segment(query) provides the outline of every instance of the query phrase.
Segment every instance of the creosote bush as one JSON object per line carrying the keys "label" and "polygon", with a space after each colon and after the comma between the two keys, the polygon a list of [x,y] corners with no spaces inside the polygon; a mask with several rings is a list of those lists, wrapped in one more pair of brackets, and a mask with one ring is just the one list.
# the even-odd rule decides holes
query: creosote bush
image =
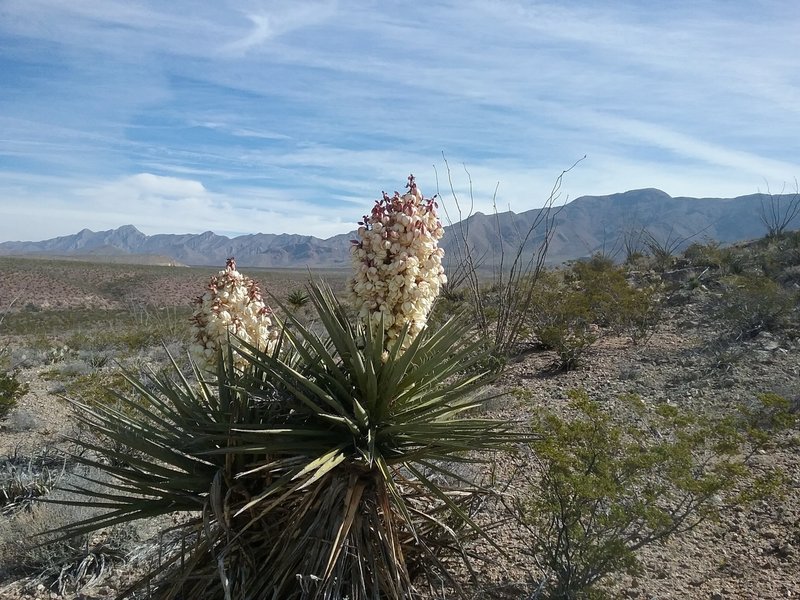
{"label": "creosote bush", "polygon": [[[689,530],[706,520],[713,519],[723,510],[768,494],[775,484],[774,473],[760,477],[751,472],[741,454],[748,440],[733,419],[715,421],[665,404],[650,410],[637,396],[623,396],[613,408],[603,407],[581,390],[570,391],[571,411],[567,418],[545,410],[532,424],[535,441],[531,444],[539,469],[531,485],[518,504],[520,518],[530,535],[528,552],[546,567],[545,597],[555,600],[605,597],[597,586],[608,573],[637,570],[636,552],[643,546],[664,540],[677,533]],[[746,495],[736,492],[747,487]]]}
{"label": "creosote bush", "polygon": [[602,256],[595,255],[591,260],[574,263],[571,276],[576,280],[578,287],[586,297],[592,317],[595,323],[616,333],[628,335],[634,343],[638,343],[648,337],[653,331],[658,319],[658,307],[655,296],[656,290],[650,286],[635,286],[627,280],[625,270]]}
{"label": "creosote bush", "polygon": [[530,311],[528,323],[531,331],[542,345],[556,351],[560,367],[568,370],[578,366],[584,353],[606,331],[618,334],[627,334],[634,343],[641,342],[651,335],[658,320],[659,311],[654,289],[650,287],[637,287],[627,281],[624,270],[601,256],[595,256],[589,261],[575,263],[569,270],[541,272],[539,276]]}
{"label": "creosote bush", "polygon": [[740,406],[740,427],[747,436],[753,451],[768,449],[778,442],[779,434],[796,426],[800,421],[800,404],[797,400],[793,402],[786,398],[773,392],[766,392],[757,395],[753,402]]}
{"label": "creosote bush", "polygon": [[541,272],[533,298],[529,319],[531,331],[543,346],[556,352],[560,367],[568,371],[578,366],[584,353],[598,338],[597,329],[593,327],[594,319],[588,297],[577,286],[565,281],[563,275],[557,272]]}

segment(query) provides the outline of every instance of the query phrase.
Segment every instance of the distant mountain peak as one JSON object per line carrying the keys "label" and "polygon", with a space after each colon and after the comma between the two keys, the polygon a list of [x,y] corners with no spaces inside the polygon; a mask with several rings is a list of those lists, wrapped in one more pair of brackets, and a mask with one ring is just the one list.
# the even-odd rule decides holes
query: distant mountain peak
{"label": "distant mountain peak", "polygon": [[118,233],[133,234],[138,234],[145,235],[132,224],[128,224],[119,227],[114,231]]}
{"label": "distant mountain peak", "polygon": [[668,193],[656,188],[644,188],[640,189],[630,190],[620,194],[615,194],[616,197],[630,198],[634,198],[638,200],[671,200],[672,198]]}
{"label": "distant mountain peak", "polygon": [[[555,221],[541,220],[541,209],[485,215],[475,211],[467,220],[468,226],[454,229],[447,227],[442,243],[447,257],[458,257],[457,245],[467,231],[473,256],[486,258],[487,266],[500,259],[534,224],[536,230],[529,240],[541,239],[543,223],[555,223],[557,235],[552,238],[547,255],[548,262],[556,263],[621,246],[619,242],[629,231],[646,231],[657,239],[693,239],[699,235],[725,243],[764,236],[765,229],[761,219],[762,201],[769,202],[769,197],[759,194],[730,198],[673,198],[663,191],[655,188],[645,188],[607,195],[583,196],[559,208]],[[194,265],[223,266],[228,257],[235,256],[240,267],[346,267],[350,264],[349,250],[354,232],[334,236],[326,240],[299,234],[249,234],[232,238],[209,231],[199,234],[162,234],[147,236],[130,224],[97,233],[85,228],[77,234],[36,242],[0,242],[0,255],[23,255],[27,254],[63,256],[88,255],[143,255],[169,257],[168,261]],[[789,227],[800,228],[800,215]],[[533,252],[533,241],[524,252]]]}
{"label": "distant mountain peak", "polygon": [[666,192],[657,188],[636,188],[638,189],[628,190],[622,194],[637,194],[654,193],[658,195],[662,195],[670,197]]}

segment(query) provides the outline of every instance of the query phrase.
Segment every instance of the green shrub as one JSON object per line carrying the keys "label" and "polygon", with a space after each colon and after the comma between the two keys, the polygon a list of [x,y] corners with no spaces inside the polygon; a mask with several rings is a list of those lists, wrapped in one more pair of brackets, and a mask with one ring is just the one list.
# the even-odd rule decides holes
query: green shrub
{"label": "green shrub", "polygon": [[715,517],[725,507],[745,501],[734,492],[747,479],[755,493],[766,490],[766,483],[754,479],[739,455],[743,440],[731,420],[716,422],[665,405],[652,411],[636,396],[625,396],[612,408],[603,407],[582,391],[571,391],[571,417],[565,418],[547,410],[531,425],[535,440],[531,445],[540,469],[524,498],[518,504],[521,520],[530,534],[528,553],[544,563],[548,571],[547,597],[554,600],[603,597],[596,586],[608,573],[637,570],[636,551],[646,545],[665,540],[676,533],[692,529],[704,520]]}
{"label": "green shrub", "polygon": [[601,327],[616,334],[626,334],[635,344],[645,340],[654,330],[659,314],[654,287],[637,287],[627,281],[624,269],[615,266],[607,257],[595,256],[590,261],[576,263],[566,272],[541,272],[535,290],[528,322],[531,331],[542,345],[556,351],[561,368],[570,369],[579,364],[583,354],[600,337]]}
{"label": "green shrub", "polygon": [[565,281],[559,272],[543,272],[540,276],[533,298],[529,319],[529,325],[532,332],[543,346],[556,352],[560,367],[566,370],[575,368],[588,348],[598,339],[592,327],[594,317],[588,296],[579,288]]}
{"label": "green shrub", "polygon": [[724,258],[727,254],[726,250],[722,249],[719,243],[714,241],[702,244],[696,242],[689,245],[682,254],[692,267],[701,268],[719,269],[723,266]]}
{"label": "green shrub", "polygon": [[793,402],[784,397],[772,392],[758,394],[752,403],[740,407],[741,419],[740,427],[746,434],[754,451],[767,449],[776,443],[776,435],[796,426],[800,420],[800,406],[797,401]]}
{"label": "green shrub", "polygon": [[577,280],[579,288],[586,297],[594,322],[619,334],[627,334],[635,344],[641,341],[651,334],[658,319],[658,308],[655,298],[655,289],[649,286],[637,287],[627,280],[625,270],[616,266],[608,259],[601,257],[593,257],[590,261],[576,263],[572,269],[572,274]]}
{"label": "green shrub", "polygon": [[785,279],[785,272],[789,269],[800,265],[800,230],[791,232],[786,232],[771,238],[763,238],[751,247],[754,254],[754,263],[764,274],[772,279],[779,280]]}
{"label": "green shrub", "polygon": [[716,241],[705,244],[692,244],[684,252],[684,258],[693,267],[710,269],[722,276],[731,275],[762,274],[773,280],[780,281],[786,278],[785,272],[800,264],[800,232],[786,232],[772,238],[767,237],[751,242],[723,248]]}
{"label": "green shrub", "polygon": [[118,393],[127,386],[127,382],[121,373],[104,373],[96,371],[78,375],[65,382],[65,390],[68,396],[93,406],[99,404],[117,404],[119,400]]}
{"label": "green shrub", "polygon": [[723,279],[723,289],[716,312],[718,317],[727,325],[728,332],[737,339],[752,337],[762,331],[775,331],[783,325],[797,302],[795,295],[781,287],[778,283],[763,275],[749,274],[733,276]]}

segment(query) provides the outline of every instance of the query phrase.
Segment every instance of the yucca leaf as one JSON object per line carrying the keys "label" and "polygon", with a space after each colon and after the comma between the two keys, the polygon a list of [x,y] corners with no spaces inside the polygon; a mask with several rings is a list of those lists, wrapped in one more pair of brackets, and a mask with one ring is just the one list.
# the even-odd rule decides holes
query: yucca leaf
{"label": "yucca leaf", "polygon": [[340,445],[316,459],[307,464],[303,469],[293,476],[293,480],[297,479],[304,476],[308,473],[313,472],[313,475],[303,483],[299,490],[309,486],[318,480],[327,473],[343,462],[347,457],[342,451],[345,445]]}
{"label": "yucca leaf", "polygon": [[412,464],[407,464],[406,467],[419,481],[423,483],[432,496],[439,499],[462,521],[470,526],[472,530],[478,533],[498,551],[503,552],[502,548],[493,540],[484,529],[480,526],[442,491],[440,487],[427,478],[423,473]]}
{"label": "yucca leaf", "polygon": [[330,579],[335,564],[341,554],[344,544],[344,540],[350,531],[361,501],[362,495],[366,486],[365,482],[358,479],[355,475],[351,475],[346,497],[344,503],[344,515],[332,546],[330,557],[323,576],[324,581]]}

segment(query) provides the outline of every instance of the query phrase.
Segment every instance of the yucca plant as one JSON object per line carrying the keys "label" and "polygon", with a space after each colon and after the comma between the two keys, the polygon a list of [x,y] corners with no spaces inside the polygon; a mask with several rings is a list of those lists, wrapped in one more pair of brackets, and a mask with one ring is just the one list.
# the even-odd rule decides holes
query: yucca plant
{"label": "yucca plant", "polygon": [[297,310],[301,309],[307,305],[309,301],[309,297],[305,290],[301,289],[295,289],[288,294],[287,299],[288,304],[294,309]]}
{"label": "yucca plant", "polygon": [[[65,536],[179,511],[186,515],[175,528],[183,541],[140,582],[159,582],[152,597],[162,599],[403,599],[416,597],[415,581],[424,575],[448,578],[443,557],[454,555],[468,560],[461,541],[469,534],[486,535],[470,517],[470,503],[482,492],[464,476],[463,464],[478,462],[517,439],[510,425],[477,416],[487,375],[476,367],[484,358],[480,343],[470,339],[468,320],[453,318],[437,330],[425,329],[405,345],[406,327],[395,344],[386,341],[382,328],[348,320],[329,288],[311,285],[308,292],[319,319],[308,327],[290,316],[278,344],[267,351],[245,343],[230,345],[213,382],[195,367],[196,382],[183,377],[176,365],[173,377],[154,375],[148,383],[128,375],[134,394],[118,396],[122,407],[76,404],[78,418],[100,437],[75,441],[89,452],[76,452],[76,460],[111,474],[113,482],[98,493],[94,484],[72,489],[85,497],[69,503],[108,509],[104,515],[63,528]],[[235,367],[234,352],[246,360],[246,368]]]}

